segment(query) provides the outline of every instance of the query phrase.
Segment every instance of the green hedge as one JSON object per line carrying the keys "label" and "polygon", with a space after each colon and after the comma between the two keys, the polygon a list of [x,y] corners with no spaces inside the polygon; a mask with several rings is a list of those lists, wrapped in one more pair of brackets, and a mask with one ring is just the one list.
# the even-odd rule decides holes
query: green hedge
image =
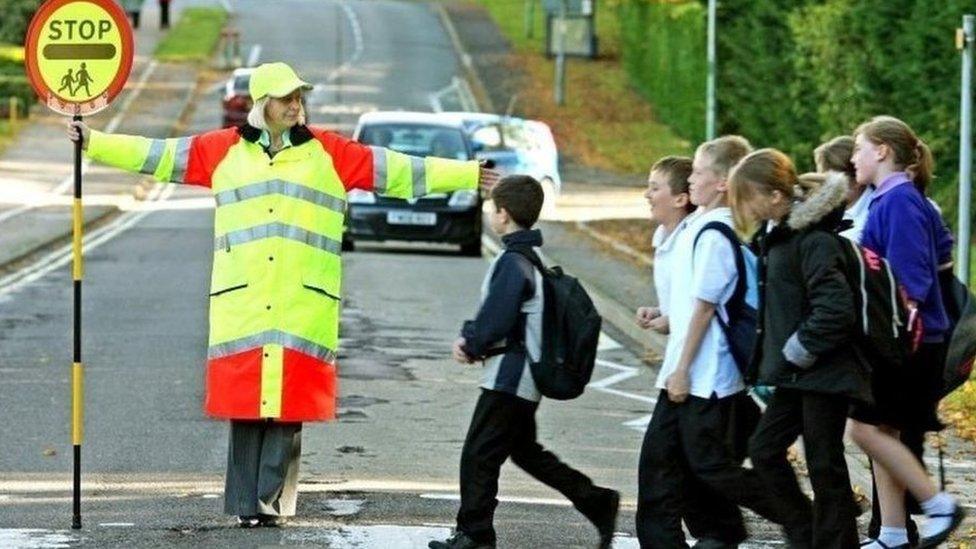
{"label": "green hedge", "polygon": [[[931,146],[937,162],[937,181],[932,194],[942,203],[947,219],[955,223],[958,162],[959,55],[954,46],[954,33],[964,11],[973,11],[972,0],[803,0],[721,0],[718,10],[718,128],[720,133],[741,133],[758,145],[778,147],[793,154],[801,169],[812,168],[811,150],[824,139],[853,130],[856,125],[876,114],[892,114],[911,124]],[[625,31],[623,56],[632,81],[655,106],[658,117],[688,139],[700,140],[704,125],[704,88],[705,0],[619,0],[618,16]],[[675,49],[688,53],[682,58]]]}
{"label": "green hedge", "polygon": [[653,3],[643,1],[624,1],[618,7],[622,61],[636,88],[654,105],[657,117],[674,128],[683,137],[698,142],[704,135],[704,122],[703,81],[705,73],[704,11],[696,2],[676,5]]}
{"label": "green hedge", "polygon": [[27,79],[23,62],[23,51],[22,47],[0,43],[0,100],[3,104],[0,108],[6,114],[9,98],[13,96],[18,98],[22,117],[27,113],[26,109],[37,99]]}

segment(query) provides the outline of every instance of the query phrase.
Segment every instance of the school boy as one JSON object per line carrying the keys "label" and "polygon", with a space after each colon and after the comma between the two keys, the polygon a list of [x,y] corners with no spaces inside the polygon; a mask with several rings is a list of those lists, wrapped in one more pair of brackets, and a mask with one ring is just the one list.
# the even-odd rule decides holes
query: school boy
{"label": "school boy", "polygon": [[460,337],[453,345],[453,358],[465,365],[484,358],[490,349],[512,343],[503,355],[486,360],[481,391],[462,451],[460,467],[461,503],[454,535],[446,540],[429,542],[430,549],[458,549],[495,548],[496,538],[493,522],[500,467],[510,457],[514,463],[534,477],[565,495],[598,529],[601,549],[611,547],[620,496],[615,490],[595,486],[589,478],[560,461],[557,456],[543,448],[537,441],[535,415],[541,397],[532,378],[528,361],[539,360],[544,298],[542,276],[523,255],[508,250],[521,247],[537,248],[542,245],[541,231],[532,228],[538,219],[544,200],[542,186],[530,176],[517,175],[504,178],[491,190],[494,207],[490,220],[491,228],[501,236],[505,249],[490,265],[482,286],[482,302],[475,319],[464,323]]}
{"label": "school boy", "polygon": [[636,524],[641,548],[687,547],[681,525],[683,511],[690,508],[685,496],[688,486],[699,486],[688,493],[708,490],[710,497],[697,497],[693,508],[718,526],[707,547],[734,547],[747,537],[739,505],[745,506],[779,524],[785,519],[765,492],[757,476],[742,466],[727,438],[730,419],[745,387],[716,316],[725,314],[723,305],[733,294],[738,275],[732,243],[716,230],[701,230],[709,222],[718,221],[732,227],[734,222],[726,201],[727,177],[732,167],[752,150],[748,142],[740,136],[726,136],[702,144],[695,153],[690,181],[690,200],[701,210],[678,237],[672,261],[669,297],[670,336],[657,381],[658,400],[643,442],[639,464],[639,488]]}

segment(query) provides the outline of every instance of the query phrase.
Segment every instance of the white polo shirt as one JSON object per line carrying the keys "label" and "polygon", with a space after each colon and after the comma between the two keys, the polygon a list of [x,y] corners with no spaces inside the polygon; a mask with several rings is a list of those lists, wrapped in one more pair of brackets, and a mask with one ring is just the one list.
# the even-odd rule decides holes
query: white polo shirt
{"label": "white polo shirt", "polygon": [[652,245],[654,249],[653,278],[659,308],[662,315],[668,315],[670,309],[669,305],[672,258],[678,237],[698,213],[694,212],[680,221],[669,234],[663,225],[658,225],[652,237]]}
{"label": "white polo shirt", "polygon": [[852,221],[853,225],[848,229],[839,233],[840,235],[845,237],[856,243],[860,243],[861,237],[868,217],[869,207],[874,191],[874,186],[868,185],[856,202],[844,211],[843,219]]}
{"label": "white polo shirt", "polygon": [[[715,313],[727,318],[723,305],[734,291],[738,275],[736,268],[734,250],[728,240],[718,231],[710,230],[702,234],[694,248],[694,241],[703,226],[712,221],[720,221],[733,227],[731,209],[724,207],[696,215],[677,237],[671,257],[669,301],[670,332],[664,360],[655,385],[660,389],[665,389],[666,380],[676,369],[683,350],[693,312],[698,299],[718,305]],[[690,371],[690,394],[698,398],[727,397],[744,389],[743,381],[731,353],[725,336],[717,320],[713,319],[691,364]]]}

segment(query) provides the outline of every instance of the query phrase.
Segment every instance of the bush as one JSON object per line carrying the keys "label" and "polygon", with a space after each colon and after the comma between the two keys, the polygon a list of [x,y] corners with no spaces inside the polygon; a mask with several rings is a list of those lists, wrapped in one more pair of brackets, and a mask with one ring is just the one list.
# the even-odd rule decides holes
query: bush
{"label": "bush", "polygon": [[31,18],[43,0],[0,0],[0,35],[0,42],[4,42],[16,44],[23,44]]}
{"label": "bush", "polygon": [[659,120],[672,126],[679,135],[691,140],[701,140],[704,136],[704,89],[705,67],[704,11],[698,3],[669,4],[651,3],[644,1],[625,1],[618,8],[621,35],[623,63],[634,85],[655,107],[655,114]]}
{"label": "bush", "polygon": [[3,113],[7,113],[9,97],[18,97],[21,116],[25,116],[27,111],[36,98],[27,78],[23,62],[23,47],[7,45],[0,43],[0,109]]}
{"label": "bush", "polygon": [[[947,221],[956,222],[958,173],[959,55],[954,46],[954,31],[971,0],[941,0],[936,8],[930,0],[721,0],[718,13],[718,132],[743,134],[757,145],[778,147],[792,154],[801,169],[812,168],[811,150],[824,139],[852,131],[860,123],[877,114],[890,114],[907,121],[931,147],[936,158],[938,178],[931,193],[942,204]],[[704,57],[706,0],[622,0],[618,12],[625,34],[623,57],[634,84],[652,101],[661,120],[673,126],[677,133],[698,140],[703,135],[705,78]],[[677,58],[674,49],[688,54]]]}

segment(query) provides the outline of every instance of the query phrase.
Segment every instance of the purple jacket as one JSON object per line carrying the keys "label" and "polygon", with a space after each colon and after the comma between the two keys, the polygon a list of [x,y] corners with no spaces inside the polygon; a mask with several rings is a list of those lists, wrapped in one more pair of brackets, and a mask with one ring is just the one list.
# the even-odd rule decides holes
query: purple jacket
{"label": "purple jacket", "polygon": [[953,238],[937,210],[915,186],[905,173],[899,172],[889,176],[879,185],[871,202],[868,217],[861,241],[862,245],[887,259],[898,281],[904,287],[909,299],[918,302],[925,333],[925,341],[942,341],[950,325],[942,301],[938,278],[938,266],[951,260]]}

